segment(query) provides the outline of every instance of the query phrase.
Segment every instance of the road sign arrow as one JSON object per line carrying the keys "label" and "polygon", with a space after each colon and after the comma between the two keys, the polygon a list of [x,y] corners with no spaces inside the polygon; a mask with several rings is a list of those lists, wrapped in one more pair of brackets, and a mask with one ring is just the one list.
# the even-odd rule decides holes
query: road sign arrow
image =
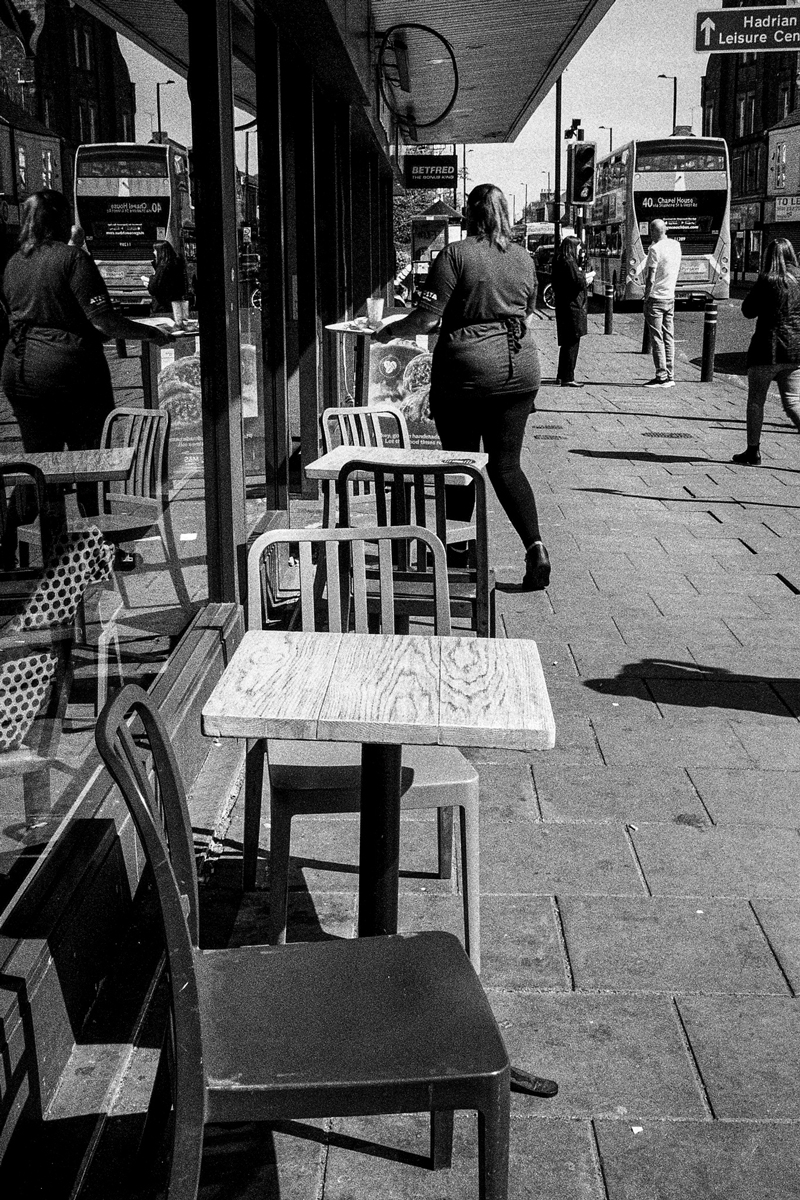
{"label": "road sign arrow", "polygon": [[710,17],[701,23],[700,29],[705,35],[705,45],[709,47],[711,40],[711,33],[716,27],[715,22]]}

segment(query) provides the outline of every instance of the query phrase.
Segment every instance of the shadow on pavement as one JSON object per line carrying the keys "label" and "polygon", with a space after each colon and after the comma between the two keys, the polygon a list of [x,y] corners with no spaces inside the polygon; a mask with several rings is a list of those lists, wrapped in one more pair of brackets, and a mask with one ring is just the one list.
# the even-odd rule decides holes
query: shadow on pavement
{"label": "shadow on pavement", "polygon": [[[700,455],[672,455],[641,451],[597,451],[585,449],[571,448],[568,453],[590,458],[625,460],[649,462],[695,463],[695,462],[721,465],[725,464],[725,460],[710,459]],[[596,489],[610,491],[613,489]]]}
{"label": "shadow on pavement", "polygon": [[[714,371],[723,374],[746,377],[747,373],[746,358],[746,352],[723,352],[714,354]],[[702,367],[702,357],[696,357],[689,360],[694,366]]]}
{"label": "shadow on pavement", "polygon": [[[774,688],[772,679],[765,676],[735,673],[721,667],[658,658],[644,659],[624,666],[614,677],[586,679],[583,686],[597,692],[640,698],[643,679],[656,704],[674,708],[716,708],[796,719],[795,715]],[[781,686],[788,690],[796,689],[800,683],[797,679],[780,679]]]}

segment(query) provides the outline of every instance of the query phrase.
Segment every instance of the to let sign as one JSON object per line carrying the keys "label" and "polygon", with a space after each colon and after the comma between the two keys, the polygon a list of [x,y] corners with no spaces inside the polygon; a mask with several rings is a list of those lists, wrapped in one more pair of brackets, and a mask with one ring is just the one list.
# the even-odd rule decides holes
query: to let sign
{"label": "to let sign", "polygon": [[420,189],[455,189],[457,185],[457,155],[415,155],[404,157],[404,181],[406,187]]}
{"label": "to let sign", "polygon": [[751,7],[718,9],[711,11],[701,11],[696,14],[696,30],[695,51],[706,53],[783,52],[800,49],[800,8],[783,7]]}

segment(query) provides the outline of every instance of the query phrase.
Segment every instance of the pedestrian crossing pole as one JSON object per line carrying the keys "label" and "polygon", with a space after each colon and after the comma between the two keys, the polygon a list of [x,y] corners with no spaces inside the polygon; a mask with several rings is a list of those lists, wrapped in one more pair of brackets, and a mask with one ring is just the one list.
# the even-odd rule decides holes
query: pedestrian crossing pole
{"label": "pedestrian crossing pole", "polygon": [[614,292],[612,283],[605,283],[605,318],[604,333],[608,335],[613,334],[613,308]]}
{"label": "pedestrian crossing pole", "polygon": [[714,361],[718,310],[716,301],[712,299],[707,299],[705,307],[701,375],[701,382],[713,382],[714,376]]}

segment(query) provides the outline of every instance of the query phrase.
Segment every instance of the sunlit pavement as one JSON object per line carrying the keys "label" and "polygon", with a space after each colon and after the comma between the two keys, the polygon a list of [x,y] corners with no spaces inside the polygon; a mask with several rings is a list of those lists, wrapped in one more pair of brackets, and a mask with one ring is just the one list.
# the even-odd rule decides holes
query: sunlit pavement
{"label": "sunlit pavement", "polygon": [[[555,570],[547,594],[518,593],[523,559],[512,530],[494,504],[491,551],[498,570],[500,635],[537,639],[556,717],[557,746],[551,753],[477,752],[482,781],[482,975],[514,1061],[561,1083],[556,1100],[513,1099],[511,1196],[553,1200],[789,1200],[800,1193],[798,1046],[800,967],[800,647],[797,634],[800,581],[800,441],[770,398],[759,469],[735,467],[729,457],[744,446],[744,390],[730,383],[700,384],[698,369],[681,360],[675,389],[651,392],[652,361],[632,338],[602,335],[602,317],[593,317],[577,363],[584,390],[554,387],[555,329],[547,318],[536,324],[545,377],[524,453]],[[413,1156],[427,1154],[427,1124],[419,1117],[283,1124],[272,1137],[243,1129],[234,1146],[226,1132],[210,1130],[202,1197],[279,1196],[285,1200],[478,1196],[473,1116],[459,1121],[453,1170],[433,1173],[414,1165]],[[295,821],[291,939],[353,935],[357,833],[353,818]],[[208,944],[263,938],[269,837],[264,829],[260,888],[239,904],[234,888],[241,842],[237,809],[203,888]],[[434,879],[434,825],[417,814],[404,821],[401,928],[444,927],[460,933],[460,903],[449,883]]]}

